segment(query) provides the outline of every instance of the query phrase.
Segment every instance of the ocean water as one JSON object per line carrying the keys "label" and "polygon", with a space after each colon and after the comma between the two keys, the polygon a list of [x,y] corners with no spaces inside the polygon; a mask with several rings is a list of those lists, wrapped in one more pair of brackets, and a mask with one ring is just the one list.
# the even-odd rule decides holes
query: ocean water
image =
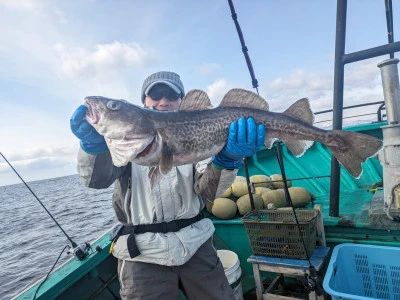
{"label": "ocean water", "polygon": [[[14,185],[0,186],[0,235],[1,239],[0,262],[0,299],[9,299],[47,274],[64,247],[71,244],[59,228],[23,183]],[[32,182],[28,182],[29,186],[72,240],[78,244],[90,243],[103,234],[116,222],[112,205],[112,188],[97,190],[86,188],[80,184],[78,175],[69,176]],[[56,267],[72,257],[64,252],[61,257]]]}

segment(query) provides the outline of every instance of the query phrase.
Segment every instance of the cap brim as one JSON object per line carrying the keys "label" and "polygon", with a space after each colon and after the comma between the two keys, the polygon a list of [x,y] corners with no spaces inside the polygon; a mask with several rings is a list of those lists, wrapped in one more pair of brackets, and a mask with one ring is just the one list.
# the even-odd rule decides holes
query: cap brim
{"label": "cap brim", "polygon": [[147,96],[149,91],[150,91],[153,86],[160,84],[164,84],[168,86],[172,89],[178,94],[181,95],[182,93],[178,87],[174,84],[169,81],[163,80],[158,80],[160,81],[153,82],[153,83],[149,85],[145,91],[145,96]]}

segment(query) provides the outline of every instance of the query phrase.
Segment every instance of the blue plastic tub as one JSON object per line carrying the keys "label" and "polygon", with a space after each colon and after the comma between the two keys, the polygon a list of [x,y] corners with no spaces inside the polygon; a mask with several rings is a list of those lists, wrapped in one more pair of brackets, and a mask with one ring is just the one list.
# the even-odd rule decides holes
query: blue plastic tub
{"label": "blue plastic tub", "polygon": [[330,261],[323,283],[324,290],[335,299],[393,299],[400,300],[400,248],[393,247],[353,244],[349,243],[335,246]]}

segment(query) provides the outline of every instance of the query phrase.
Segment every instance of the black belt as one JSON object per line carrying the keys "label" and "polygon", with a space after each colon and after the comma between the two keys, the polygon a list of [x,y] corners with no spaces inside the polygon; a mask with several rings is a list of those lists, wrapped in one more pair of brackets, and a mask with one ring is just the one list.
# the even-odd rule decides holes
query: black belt
{"label": "black belt", "polygon": [[133,233],[135,234],[146,233],[146,232],[161,233],[176,232],[183,228],[188,226],[202,219],[204,217],[201,211],[197,216],[187,219],[179,219],[168,222],[157,223],[151,224],[143,224],[135,225],[123,226],[121,230],[120,235],[125,235]]}
{"label": "black belt", "polygon": [[113,241],[116,242],[119,236],[124,235],[129,235],[127,242],[127,247],[131,258],[137,257],[140,253],[135,241],[135,234],[145,233],[148,232],[159,233],[176,232],[183,228],[188,226],[204,218],[201,211],[197,216],[187,219],[182,219],[174,220],[169,222],[165,222],[152,224],[143,224],[126,226],[122,226],[122,227]]}

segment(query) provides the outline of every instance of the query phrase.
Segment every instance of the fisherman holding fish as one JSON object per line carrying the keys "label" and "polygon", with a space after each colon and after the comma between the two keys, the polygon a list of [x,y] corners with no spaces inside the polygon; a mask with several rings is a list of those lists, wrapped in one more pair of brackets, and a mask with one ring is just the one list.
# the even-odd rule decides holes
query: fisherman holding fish
{"label": "fisherman holding fish", "polygon": [[[71,117],[71,130],[80,140],[80,148],[78,154],[78,170],[82,184],[90,188],[105,189],[114,183],[113,206],[119,223],[112,231],[112,253],[118,260],[118,276],[120,283],[120,294],[122,299],[178,299],[178,292],[180,288],[188,299],[234,299],[233,291],[229,284],[213,243],[214,226],[210,219],[203,217],[201,212],[205,206],[205,202],[218,197],[231,185],[244,158],[252,156],[264,145],[265,135],[265,125],[256,125],[253,118],[239,118],[230,124],[227,143],[210,159],[191,157],[195,163],[179,163],[179,157],[174,157],[174,149],[169,148],[165,133],[169,130],[167,122],[162,121],[166,113],[178,110],[185,95],[184,87],[177,73],[162,71],[153,74],[146,78],[143,84],[141,98],[143,106],[151,110],[156,110],[160,121],[159,127],[137,134],[124,133],[118,140],[111,138],[123,132],[124,117],[120,102],[108,101],[106,105],[111,115],[114,130],[103,135],[99,134],[106,126],[95,127],[103,117],[99,110],[89,101],[79,107]],[[154,156],[158,152],[157,165],[150,163],[144,166],[141,162]],[[134,152],[128,162],[119,163],[118,157],[126,157],[129,151]],[[144,115],[134,119],[145,127],[147,119]],[[183,129],[189,142],[192,124]],[[200,96],[191,98],[196,102]],[[189,107],[186,103],[183,109]]]}

